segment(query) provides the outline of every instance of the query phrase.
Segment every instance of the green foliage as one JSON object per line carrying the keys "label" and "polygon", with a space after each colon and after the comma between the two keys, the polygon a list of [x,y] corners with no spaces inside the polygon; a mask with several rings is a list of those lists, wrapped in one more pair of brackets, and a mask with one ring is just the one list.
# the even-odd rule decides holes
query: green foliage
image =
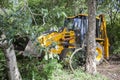
{"label": "green foliage", "polygon": [[53,77],[52,75],[52,80],[108,80],[105,76],[99,75],[101,74],[91,75],[89,74],[84,72],[82,69],[78,68],[79,69],[76,69],[74,74],[70,73],[72,72],[68,70],[57,70],[55,71]]}
{"label": "green foliage", "polygon": [[18,60],[18,61],[20,72],[23,78],[23,80],[47,80],[51,79],[51,75],[52,76],[54,71],[61,68],[61,66],[57,61],[56,59],[43,60],[42,62],[38,61],[40,60],[32,57],[30,58],[25,58]]}
{"label": "green foliage", "polygon": [[56,59],[49,59],[47,62],[46,60],[42,62],[45,64],[42,71],[40,72],[43,74],[40,74],[45,76],[43,77],[47,80],[52,78],[53,72],[54,72],[58,69],[61,69],[62,67],[57,61]]}
{"label": "green foliage", "polygon": [[5,80],[8,79],[6,71],[7,71],[6,68],[6,63],[5,58],[2,51],[1,50],[0,48],[0,78],[1,80]]}
{"label": "green foliage", "polygon": [[81,68],[76,69],[74,75],[70,70],[64,69],[63,69],[61,64],[59,63],[58,63],[57,59],[54,59],[50,58],[47,60],[44,59],[43,61],[38,61],[40,60],[32,57],[30,58],[23,58],[19,60],[18,61],[20,72],[23,78],[23,80],[109,80],[106,77],[102,76],[99,74],[98,74],[94,76],[84,72]]}
{"label": "green foliage", "polygon": [[[83,13],[81,12],[86,12],[87,8],[85,4],[84,6],[85,2],[85,0],[80,1],[78,0],[75,1],[71,0],[64,0],[60,1],[54,0],[50,1],[46,0],[42,1],[43,0],[29,0],[28,3],[29,3],[29,7],[30,7],[33,13],[33,14],[35,17],[37,24],[42,25],[42,23],[45,27],[44,23],[45,24],[48,26],[49,29],[49,26],[47,25],[51,25],[50,27],[55,26],[59,27],[64,25],[63,24],[64,19],[66,16],[75,15],[76,7],[78,11],[79,14],[79,12]],[[81,10],[83,11],[79,11],[79,9]]]}
{"label": "green foliage", "polygon": [[11,3],[10,4],[9,0],[0,0],[0,7],[5,7],[9,8]]}
{"label": "green foliage", "polygon": [[111,52],[116,53],[120,53],[120,35],[119,37],[120,33],[120,23],[119,22],[120,18],[116,19],[118,20],[114,20],[115,23],[114,24],[110,24],[110,23],[106,26],[108,26],[108,31],[110,43]]}
{"label": "green foliage", "polygon": [[0,32],[4,33],[6,36],[6,41],[7,39],[10,44],[14,39],[16,35],[17,36],[18,35],[23,37],[26,36],[30,38],[32,38],[30,37],[36,34],[34,34],[35,30],[34,32],[34,27],[31,26],[32,22],[32,19],[29,11],[27,6],[24,4],[26,3],[20,2],[18,5],[10,9],[4,9],[6,10],[2,12],[7,14],[0,14]]}

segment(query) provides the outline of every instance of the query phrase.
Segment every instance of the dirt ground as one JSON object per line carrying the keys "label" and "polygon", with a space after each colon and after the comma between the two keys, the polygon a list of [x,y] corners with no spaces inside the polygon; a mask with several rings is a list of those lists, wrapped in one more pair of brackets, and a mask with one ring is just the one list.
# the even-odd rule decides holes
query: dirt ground
{"label": "dirt ground", "polygon": [[99,65],[97,70],[98,70],[99,73],[105,76],[110,80],[120,80],[120,53],[119,55],[117,54],[115,55],[110,55],[110,58],[108,62],[107,63],[104,59],[104,62],[100,65]]}

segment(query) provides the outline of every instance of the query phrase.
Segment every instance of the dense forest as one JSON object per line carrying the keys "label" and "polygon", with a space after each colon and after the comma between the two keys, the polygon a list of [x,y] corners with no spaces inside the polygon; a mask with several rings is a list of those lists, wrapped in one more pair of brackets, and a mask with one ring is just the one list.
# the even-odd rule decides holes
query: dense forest
{"label": "dense forest", "polygon": [[[120,24],[120,0],[0,0],[0,79],[3,80],[119,80],[120,78]],[[92,73],[93,71],[90,73],[84,69],[86,65],[90,62],[88,57],[87,60],[87,64],[84,64],[74,69],[69,66],[69,60],[65,59],[63,60],[60,55],[52,54],[49,53],[50,48],[56,45],[58,43],[53,43],[52,46],[43,47],[41,46],[39,40],[38,42],[38,37],[44,34],[46,35],[47,34],[52,32],[56,34],[57,32],[62,33],[61,29],[63,28],[65,24],[64,23],[66,18],[72,17],[81,14],[88,14],[88,24],[90,21],[94,21],[93,28],[92,26],[91,30],[95,28],[94,25],[97,24],[96,19],[89,18],[90,12],[94,11],[93,12],[93,17],[101,15],[105,15],[106,23],[105,21],[106,26],[107,36],[109,40],[109,59],[104,59],[101,61],[103,62],[98,65],[93,63],[92,65],[96,65],[97,72],[96,74]],[[92,4],[91,6],[90,1],[97,3],[92,6]],[[79,65],[75,65],[78,60],[76,62],[72,62],[72,65],[78,66]],[[75,53],[74,57],[70,53],[68,56],[70,55],[73,57],[77,58]],[[86,39],[91,40],[96,41],[89,37]],[[87,46],[92,45],[87,42]],[[8,69],[12,66],[13,70]],[[62,59],[62,60],[59,60],[59,58]],[[89,48],[90,51],[90,47],[86,47]],[[67,48],[66,51],[68,50]],[[93,58],[92,56],[91,59]],[[16,72],[11,72],[14,71]]]}

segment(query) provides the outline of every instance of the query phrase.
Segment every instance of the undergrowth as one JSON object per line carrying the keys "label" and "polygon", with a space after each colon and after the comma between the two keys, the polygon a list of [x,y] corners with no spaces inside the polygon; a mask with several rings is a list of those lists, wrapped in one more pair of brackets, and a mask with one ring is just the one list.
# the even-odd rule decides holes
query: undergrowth
{"label": "undergrowth", "polygon": [[6,67],[6,63],[5,58],[1,50],[0,51],[0,80],[7,80],[8,79],[7,75],[6,71],[7,73],[7,69],[4,67]]}
{"label": "undergrowth", "polygon": [[19,64],[21,75],[22,73],[23,80],[108,80],[107,78],[99,74],[95,75],[91,75],[87,73],[86,73],[81,69],[80,68],[76,69],[74,75],[70,69],[64,69],[62,65],[59,63],[58,63],[57,59],[51,59],[45,60],[44,58],[44,60],[40,62],[38,59],[32,58],[31,59],[27,60],[29,59],[24,60],[23,64],[21,66],[21,62],[20,65]]}
{"label": "undergrowth", "polygon": [[53,73],[52,78],[52,80],[108,80],[106,77],[99,74],[93,75],[89,75],[91,74],[86,73],[82,70],[78,68],[79,69],[76,69],[74,74],[70,72],[72,71],[68,70],[63,70],[65,69],[61,70],[57,70]]}
{"label": "undergrowth", "polygon": [[[19,70],[21,74],[23,80],[108,80],[107,78],[99,74],[95,75],[91,75],[87,73],[86,73],[81,69],[80,68],[76,69],[74,74],[72,73],[70,69],[64,69],[62,65],[59,62],[58,64],[58,60],[53,58],[52,60],[52,58],[47,60],[43,59],[41,62],[40,60],[36,58],[30,57],[17,56],[17,58]],[[6,66],[4,57],[2,51],[0,54],[0,76],[1,80],[7,80],[7,76],[6,72],[8,72],[5,70],[8,70],[4,67]]]}

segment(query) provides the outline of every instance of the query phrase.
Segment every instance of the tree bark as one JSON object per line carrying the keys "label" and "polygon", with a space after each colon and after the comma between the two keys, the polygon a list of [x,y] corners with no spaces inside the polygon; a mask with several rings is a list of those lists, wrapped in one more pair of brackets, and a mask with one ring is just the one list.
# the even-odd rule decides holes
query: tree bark
{"label": "tree bark", "polygon": [[12,45],[6,49],[3,49],[3,50],[6,60],[7,65],[8,73],[9,80],[22,80],[21,76],[18,69],[17,62],[14,49],[13,45]]}
{"label": "tree bark", "polygon": [[96,74],[97,70],[96,69],[95,57],[96,45],[95,37],[96,23],[96,14],[95,16],[96,12],[96,0],[88,0],[88,28],[87,41],[88,39],[87,44],[87,51],[86,66],[86,72],[90,73],[91,74]]}
{"label": "tree bark", "polygon": [[6,61],[7,65],[7,69],[8,75],[9,80],[22,80],[20,73],[18,69],[16,57],[14,49],[14,45],[13,47],[12,43],[10,47],[5,39],[5,41],[3,40],[7,37],[3,34],[1,35],[0,36],[0,48],[3,50]]}

